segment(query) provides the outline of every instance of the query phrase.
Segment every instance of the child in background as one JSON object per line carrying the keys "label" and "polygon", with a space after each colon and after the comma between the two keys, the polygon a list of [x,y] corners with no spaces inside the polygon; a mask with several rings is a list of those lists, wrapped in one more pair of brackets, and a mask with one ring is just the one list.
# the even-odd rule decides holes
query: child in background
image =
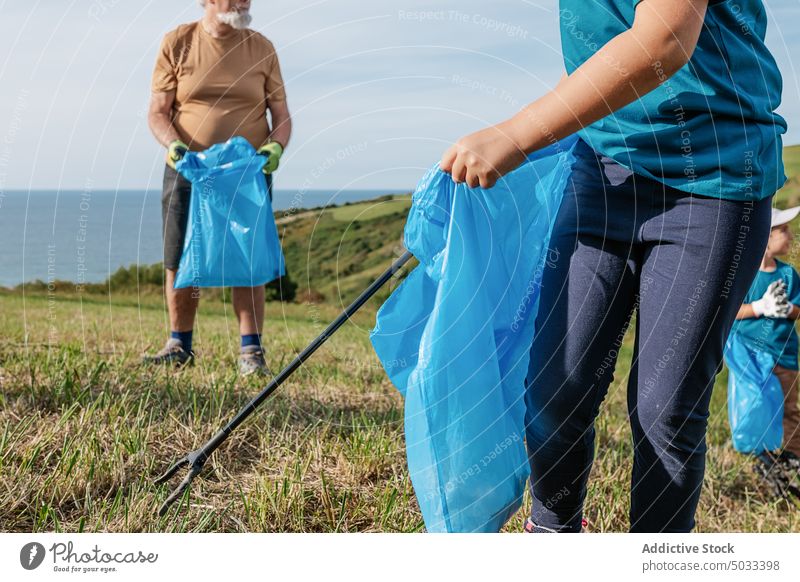
{"label": "child in background", "polygon": [[775,466],[792,480],[800,476],[800,410],[798,406],[798,337],[794,323],[800,316],[800,275],[791,265],[776,258],[785,255],[790,251],[793,237],[789,224],[800,212],[800,206],[781,211],[773,209],[769,240],[760,268],[738,313],[731,333],[773,355],[776,363],[773,372],[780,382],[784,394],[783,447],[777,457],[767,451],[760,460],[769,469]]}

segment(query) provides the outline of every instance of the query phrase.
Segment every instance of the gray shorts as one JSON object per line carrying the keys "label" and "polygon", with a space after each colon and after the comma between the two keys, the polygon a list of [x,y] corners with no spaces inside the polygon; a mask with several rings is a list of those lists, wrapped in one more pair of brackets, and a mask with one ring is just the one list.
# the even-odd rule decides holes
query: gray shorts
{"label": "gray shorts", "polygon": [[[163,182],[162,199],[163,251],[165,269],[177,271],[181,258],[188,221],[191,195],[191,183],[170,166],[165,164],[165,170]],[[271,175],[265,175],[266,183],[271,202],[273,197]]]}

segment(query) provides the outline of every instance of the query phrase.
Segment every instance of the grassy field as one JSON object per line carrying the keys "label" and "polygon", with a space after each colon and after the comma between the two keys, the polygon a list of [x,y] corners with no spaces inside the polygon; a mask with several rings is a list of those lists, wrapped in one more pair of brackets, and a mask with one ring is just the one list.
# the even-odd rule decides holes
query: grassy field
{"label": "grassy field", "polygon": [[[374,317],[372,305],[345,327],[213,456],[204,477],[195,481],[189,506],[177,507],[163,519],[154,513],[170,490],[150,483],[175,458],[201,445],[262,386],[257,380],[239,381],[234,370],[238,339],[228,305],[215,300],[202,306],[197,333],[198,366],[181,372],[142,370],[139,355],[160,345],[166,330],[162,304],[157,298],[113,297],[109,300],[64,295],[54,302],[46,295],[0,295],[0,324],[5,332],[0,353],[0,531],[357,531],[414,532],[423,528],[405,465],[401,400],[381,370],[367,340]],[[710,422],[708,470],[698,516],[698,531],[800,531],[800,510],[761,492],[745,458],[734,453],[729,444],[723,372],[715,391]],[[632,451],[624,395],[631,354],[631,336],[625,340],[615,379],[598,424],[598,452],[587,503],[587,516],[592,531],[625,531],[626,525]],[[278,370],[337,313],[333,306],[270,304],[267,343],[270,364]],[[523,513],[506,528],[519,532]]]}
{"label": "grassy field", "polygon": [[[0,294],[0,531],[167,531],[306,532],[359,531],[412,532],[424,530],[405,464],[402,399],[386,378],[367,340],[377,306],[392,289],[383,290],[217,451],[193,487],[190,502],[160,519],[154,514],[171,489],[150,484],[174,459],[201,445],[262,387],[263,381],[238,379],[235,367],[239,338],[231,308],[219,292],[203,303],[196,329],[197,366],[184,371],[146,370],[139,365],[141,354],[160,348],[167,331],[166,311],[157,287],[135,283],[128,290],[80,294],[64,284],[51,293],[42,287]],[[308,211],[279,219],[289,271],[302,290],[315,292],[322,303],[268,303],[265,340],[271,367],[277,372],[398,254],[408,197],[385,198],[326,211]],[[731,449],[726,409],[726,371],[718,376],[711,407],[707,472],[697,517],[697,532],[800,532],[800,508],[765,494],[745,458]],[[629,331],[597,427],[597,453],[585,510],[591,531],[626,531],[632,449],[625,402],[633,339]],[[796,182],[800,165],[800,148],[794,148],[786,159]],[[505,528],[520,532],[524,511]],[[793,200],[796,184],[792,182],[780,201]]]}
{"label": "grassy field", "polygon": [[[218,301],[203,306],[197,328],[198,365],[181,372],[144,370],[139,365],[140,354],[162,344],[165,331],[163,305],[155,298],[124,298],[101,301],[66,295],[53,302],[45,295],[0,297],[0,323],[5,332],[0,354],[0,531],[350,531],[357,530],[414,531],[422,527],[404,467],[401,400],[380,371],[366,339],[375,312],[361,314],[305,367],[249,422],[224,445],[193,489],[192,506],[160,520],[153,513],[168,492],[149,483],[174,458],[206,441],[232,414],[262,387],[257,379],[241,382],[234,369],[239,339],[227,306]],[[270,364],[278,370],[335,315],[334,307],[270,304],[267,341]]]}

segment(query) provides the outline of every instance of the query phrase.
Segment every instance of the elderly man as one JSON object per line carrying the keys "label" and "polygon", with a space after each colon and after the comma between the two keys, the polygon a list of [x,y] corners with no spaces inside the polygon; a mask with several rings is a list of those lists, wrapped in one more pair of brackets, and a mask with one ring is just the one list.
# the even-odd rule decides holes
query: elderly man
{"label": "elderly man", "polygon": [[[152,80],[152,95],[148,119],[151,130],[156,138],[167,150],[162,202],[166,293],[172,335],[162,350],[153,356],[145,358],[145,363],[181,366],[193,363],[192,334],[199,298],[198,289],[174,289],[174,281],[182,252],[187,224],[191,186],[175,169],[175,165],[188,150],[199,151],[237,135],[245,137],[268,160],[263,170],[271,197],[271,175],[276,169],[291,134],[291,122],[277,56],[272,43],[259,33],[247,28],[251,21],[250,0],[199,0],[205,15],[198,21],[180,26],[163,37]],[[241,336],[240,372],[245,375],[256,372],[267,373],[261,339],[264,316],[265,293],[263,287],[233,289],[233,307],[238,319]],[[268,110],[271,116],[272,128],[266,116]]]}

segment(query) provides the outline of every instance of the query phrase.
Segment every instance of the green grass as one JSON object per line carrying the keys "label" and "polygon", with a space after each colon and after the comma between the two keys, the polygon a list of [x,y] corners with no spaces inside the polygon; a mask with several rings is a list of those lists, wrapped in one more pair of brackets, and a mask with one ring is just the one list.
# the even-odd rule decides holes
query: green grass
{"label": "green grass", "polygon": [[398,213],[406,213],[411,206],[411,200],[410,196],[398,196],[391,199],[373,203],[365,203],[342,206],[332,209],[332,215],[335,220],[342,222],[365,221]]}
{"label": "green grass", "polygon": [[[171,489],[150,483],[172,460],[201,445],[262,387],[258,380],[241,381],[234,372],[238,338],[229,305],[215,299],[202,304],[197,330],[198,366],[182,372],[144,370],[139,365],[139,355],[160,345],[167,330],[161,300],[148,296],[137,302],[112,297],[104,303],[84,301],[76,295],[54,301],[42,294],[24,297],[0,294],[0,324],[5,332],[0,354],[0,531],[240,531],[420,531],[423,526],[405,465],[402,400],[387,379],[369,345],[368,331],[374,321],[375,305],[371,304],[347,325],[219,449],[193,487],[189,501],[161,519],[154,513]],[[698,514],[698,531],[800,531],[800,512],[783,501],[776,501],[761,490],[746,458],[734,452],[729,443],[724,372],[718,378],[710,417],[708,467]],[[590,483],[586,515],[593,531],[626,531],[632,453],[625,401],[632,338],[629,334],[622,347],[617,372],[597,425],[597,458]],[[266,339],[271,367],[279,369],[337,314],[333,306],[272,303],[269,307]],[[523,513],[506,528],[518,532]]]}
{"label": "green grass", "polygon": [[[42,288],[0,295],[0,531],[206,532],[211,531],[421,531],[423,526],[405,463],[402,400],[383,372],[367,340],[377,305],[392,291],[388,287],[343,328],[213,455],[202,478],[195,480],[189,501],[160,519],[154,513],[171,489],[150,483],[175,459],[205,443],[263,384],[257,380],[240,381],[235,372],[238,334],[229,303],[218,292],[202,303],[196,330],[197,367],[180,372],[145,370],[139,364],[141,354],[159,348],[167,331],[165,308],[159,293],[147,287],[79,295],[63,284],[51,296]],[[398,254],[408,199],[389,197],[332,210],[309,211],[279,220],[290,274],[303,290],[324,294],[324,304],[269,303],[266,339],[270,366],[277,372]],[[707,471],[697,516],[697,532],[800,532],[800,510],[784,501],[773,499],[761,489],[747,459],[731,450],[726,408],[726,371],[717,377],[709,421]],[[625,398],[633,341],[630,331],[622,346],[614,378],[597,423],[597,454],[585,505],[591,531],[626,531],[632,452]],[[787,167],[797,176],[800,148],[787,149]],[[525,509],[505,529],[519,532]]]}
{"label": "green grass", "polygon": [[[139,306],[113,299],[104,304],[67,300],[51,302],[46,295],[0,295],[0,324],[5,331],[0,357],[0,531],[419,531],[421,524],[404,464],[401,399],[386,379],[366,340],[375,312],[360,314],[303,368],[219,450],[193,488],[189,507],[179,508],[161,520],[153,513],[169,491],[150,482],[174,458],[202,444],[262,387],[263,380],[241,381],[234,370],[239,340],[227,305],[214,300],[202,306],[198,327],[198,365],[183,372],[151,371],[139,367],[139,355],[160,345],[165,333],[163,306],[158,299],[144,298]],[[267,340],[271,366],[278,370],[335,316],[335,307],[270,304]]]}

